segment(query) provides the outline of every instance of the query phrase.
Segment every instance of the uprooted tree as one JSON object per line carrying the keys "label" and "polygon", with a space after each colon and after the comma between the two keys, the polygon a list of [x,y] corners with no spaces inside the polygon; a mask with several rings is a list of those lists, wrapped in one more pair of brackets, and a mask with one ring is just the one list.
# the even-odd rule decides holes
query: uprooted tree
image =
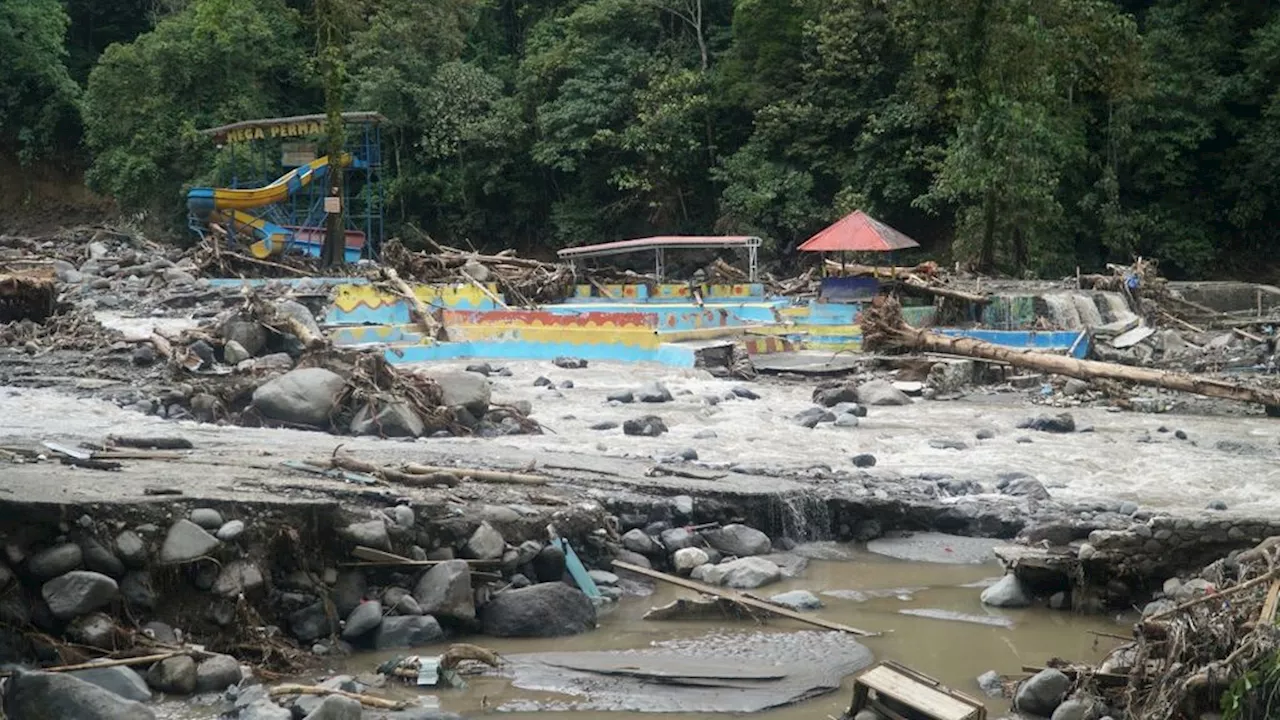
{"label": "uprooted tree", "polygon": [[1086,380],[1113,380],[1191,393],[1205,396],[1260,404],[1266,406],[1270,415],[1280,409],[1280,390],[1255,387],[1208,377],[1095,361],[1076,359],[1072,357],[1005,347],[965,337],[950,337],[908,325],[903,318],[898,300],[892,296],[879,296],[863,316],[862,327],[866,346],[871,349],[888,350],[906,350],[952,354],[1004,363],[1014,366]]}

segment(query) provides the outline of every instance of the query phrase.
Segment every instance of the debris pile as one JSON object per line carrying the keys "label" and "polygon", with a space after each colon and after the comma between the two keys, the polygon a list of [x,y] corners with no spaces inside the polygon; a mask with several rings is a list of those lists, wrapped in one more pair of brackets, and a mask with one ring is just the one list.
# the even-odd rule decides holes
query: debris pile
{"label": "debris pile", "polygon": [[[435,249],[435,253],[413,252],[398,240],[388,241],[382,251],[381,263],[406,279],[421,282],[464,282],[480,287],[487,295],[486,283],[496,283],[506,298],[521,306],[529,306],[561,300],[569,295],[575,280],[572,266],[516,257],[513,251],[506,250],[494,255],[485,255],[438,244],[423,234],[424,240]],[[500,308],[506,304],[493,297]]]}

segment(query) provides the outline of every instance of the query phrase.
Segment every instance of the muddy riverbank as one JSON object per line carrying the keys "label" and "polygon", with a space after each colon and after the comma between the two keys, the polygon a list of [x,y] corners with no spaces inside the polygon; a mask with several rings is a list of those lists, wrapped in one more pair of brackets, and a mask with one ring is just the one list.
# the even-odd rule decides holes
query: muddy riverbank
{"label": "muddy riverbank", "polygon": [[[484,522],[500,535],[498,555],[542,552],[550,524],[594,567],[603,569],[625,549],[629,531],[664,542],[664,532],[691,525],[742,523],[763,532],[778,553],[809,541],[865,542],[906,532],[935,530],[1011,541],[1022,534],[1027,552],[1053,547],[1065,561],[1046,570],[1069,581],[1083,562],[1102,593],[1091,617],[1046,609],[1061,589],[1045,579],[1045,567],[1017,558],[1034,609],[992,609],[978,600],[983,584],[1004,571],[987,553],[985,566],[890,562],[840,547],[838,560],[811,559],[803,573],[754,592],[806,589],[822,598],[822,617],[891,634],[862,641],[877,657],[899,659],[970,692],[977,673],[1039,664],[1056,655],[1092,662],[1109,647],[1084,631],[1113,629],[1116,614],[1150,599],[1169,577],[1204,564],[1203,554],[1228,554],[1280,529],[1272,525],[1280,481],[1274,463],[1280,429],[1264,418],[1152,416],[1073,408],[1074,433],[1052,433],[1017,427],[1040,410],[1018,396],[981,393],[959,400],[870,407],[854,427],[827,422],[806,429],[794,419],[812,406],[812,385],[792,382],[753,383],[749,399],[735,384],[698,373],[655,368],[594,366],[572,371],[528,362],[490,378],[496,399],[528,402],[548,433],[488,439],[378,440],[290,430],[174,422],[128,410],[101,398],[102,390],[0,388],[0,429],[7,447],[99,443],[110,435],[183,436],[194,446],[172,457],[128,459],[113,473],[44,462],[6,464],[0,476],[0,535],[21,553],[7,557],[31,608],[39,610],[43,579],[29,573],[29,556],[70,544],[84,556],[96,543],[116,556],[124,576],[146,569],[154,592],[152,609],[130,615],[126,598],[103,604],[122,630],[158,620],[214,652],[230,652],[251,663],[262,661],[225,631],[240,606],[239,594],[213,592],[226,568],[252,563],[262,582],[243,595],[267,635],[276,632],[310,671],[369,672],[389,651],[371,653],[370,635],[346,646],[338,641],[354,607],[313,612],[319,632],[304,640],[295,629],[295,613],[332,600],[354,545],[372,543],[406,557],[479,557],[475,534]],[[609,592],[621,600],[597,608],[599,630],[561,640],[491,640],[464,626],[439,628],[515,655],[554,649],[629,650],[664,640],[690,642],[725,623],[657,623],[637,617],[678,594],[664,585],[646,598],[625,582]],[[324,459],[340,444],[344,453],[386,464],[409,462],[544,475],[543,485],[463,482],[454,486],[365,485],[288,470],[282,461]],[[546,685],[485,675],[463,694],[442,696],[444,709],[470,715],[510,703],[506,710],[562,707]],[[176,562],[163,554],[174,527],[194,520],[197,509],[218,513],[201,531],[217,538],[226,522],[243,522],[243,533]],[[473,585],[476,608],[514,582],[542,579],[528,557]],[[388,605],[388,589],[415,590],[418,571],[369,571],[360,598]],[[77,660],[55,642],[40,652],[28,638],[7,659],[54,664]],[[673,397],[662,403],[609,402],[607,396],[661,381]],[[653,438],[625,435],[622,423],[652,413],[661,416],[669,431]],[[773,713],[781,719],[840,709],[844,692]],[[141,539],[147,558],[126,563],[120,537],[129,532]],[[297,571],[318,573],[322,584],[309,589],[289,586]],[[60,641],[69,629],[65,620],[34,626]],[[674,571],[670,546],[648,556],[655,566]],[[944,543],[924,550],[923,560],[960,549]],[[770,621],[765,632],[801,630],[789,621]]]}

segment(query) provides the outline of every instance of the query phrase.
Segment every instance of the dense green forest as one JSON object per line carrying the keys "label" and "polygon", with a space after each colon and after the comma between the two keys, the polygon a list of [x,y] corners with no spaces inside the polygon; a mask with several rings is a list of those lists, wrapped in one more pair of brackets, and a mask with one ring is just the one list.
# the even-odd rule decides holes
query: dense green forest
{"label": "dense green forest", "polygon": [[494,247],[546,248],[658,233],[745,232],[763,236],[780,255],[851,208],[866,210],[924,242],[937,257],[1014,274],[1055,274],[1153,255],[1170,275],[1201,276],[1255,272],[1272,264],[1280,240],[1280,6],[1257,0],[348,0],[0,0],[0,147],[26,164],[57,163],[83,167],[89,187],[114,197],[124,210],[177,220],[183,187],[212,173],[218,152],[195,129],[244,119],[325,111],[316,6],[342,6],[336,66],[346,110],[377,110],[390,119],[384,143],[392,167],[386,213],[393,225],[412,221],[444,240]]}

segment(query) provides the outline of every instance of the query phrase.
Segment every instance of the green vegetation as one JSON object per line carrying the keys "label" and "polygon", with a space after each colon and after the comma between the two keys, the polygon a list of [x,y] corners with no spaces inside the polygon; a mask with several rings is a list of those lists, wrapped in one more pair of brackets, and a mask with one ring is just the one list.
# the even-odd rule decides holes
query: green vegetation
{"label": "green vegetation", "polygon": [[[845,211],[862,207],[925,243],[939,257],[1012,273],[1055,274],[1153,255],[1173,275],[1248,273],[1274,265],[1280,231],[1280,8],[1271,2],[1183,0],[437,0],[0,0],[0,150],[25,162],[80,162],[92,188],[115,196],[123,207],[177,220],[183,186],[210,175],[219,154],[195,129],[255,117],[344,109],[375,110],[387,116],[388,217],[392,224],[414,222],[448,243],[538,249],[655,233],[747,232],[761,235],[782,254]],[[316,22],[341,10],[340,22]]]}

